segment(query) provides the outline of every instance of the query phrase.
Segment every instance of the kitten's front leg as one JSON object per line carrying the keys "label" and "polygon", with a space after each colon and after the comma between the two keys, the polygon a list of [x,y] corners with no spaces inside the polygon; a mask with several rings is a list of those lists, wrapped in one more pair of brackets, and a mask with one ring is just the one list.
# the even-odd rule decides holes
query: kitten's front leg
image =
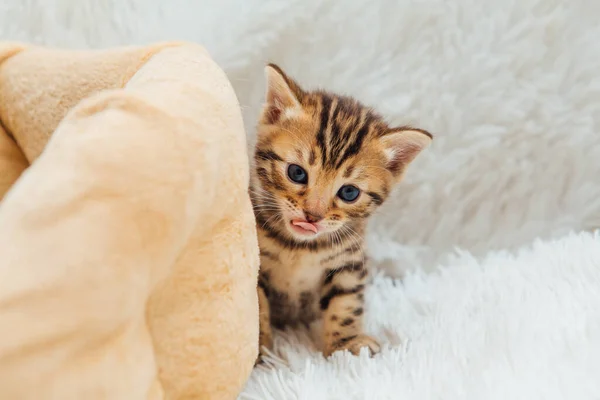
{"label": "kitten's front leg", "polygon": [[270,306],[265,292],[265,288],[260,281],[257,289],[259,304],[259,354],[255,363],[256,364],[261,363],[261,357],[264,353],[264,348],[271,349],[273,340],[272,337],[272,330],[270,320]]}
{"label": "kitten's front leg", "polygon": [[367,272],[362,263],[349,263],[335,270],[328,271],[324,283],[320,305],[323,312],[324,355],[328,356],[338,350],[348,350],[355,355],[359,355],[361,347],[367,347],[372,355],[380,351],[380,347],[377,341],[363,332],[364,294],[364,288]]}

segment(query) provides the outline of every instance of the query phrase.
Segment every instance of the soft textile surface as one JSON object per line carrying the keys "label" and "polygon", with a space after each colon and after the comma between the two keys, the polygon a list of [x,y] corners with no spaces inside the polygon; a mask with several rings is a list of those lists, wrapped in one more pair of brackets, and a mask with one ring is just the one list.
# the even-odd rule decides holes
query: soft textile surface
{"label": "soft textile surface", "polygon": [[[318,382],[315,393],[332,388],[329,398],[340,398],[350,381],[367,382],[367,392],[386,391],[378,398],[396,397],[395,392],[405,387],[406,398],[457,397],[487,398],[505,393],[518,393],[521,398],[578,397],[579,390],[593,389],[579,372],[593,370],[578,350],[585,347],[594,352],[594,342],[582,333],[594,318],[594,286],[599,281],[581,275],[600,267],[592,237],[574,237],[541,245],[526,256],[495,256],[479,263],[469,258],[448,259],[456,246],[481,258],[494,249],[514,251],[538,238],[546,240],[600,227],[600,94],[597,76],[600,66],[600,5],[594,1],[530,0],[451,2],[443,0],[334,0],[214,0],[208,1],[110,0],[99,2],[91,0],[4,0],[0,6],[0,35],[71,46],[103,46],[171,38],[195,40],[204,44],[230,77],[243,106],[246,126],[251,135],[264,90],[263,64],[273,60],[306,86],[322,86],[354,95],[382,111],[394,123],[414,123],[436,134],[434,144],[414,163],[398,193],[375,220],[368,238],[373,259],[387,272],[398,277],[414,266],[430,272],[440,265],[448,267],[445,278],[427,274],[394,287],[382,277],[370,293],[370,313],[376,332],[380,321],[406,334],[407,354],[386,349],[380,358],[363,362],[370,375],[360,378],[347,363],[307,363],[307,349],[292,345],[286,353],[295,368],[255,374],[245,392],[258,398],[284,389],[289,398],[303,398],[303,382]],[[449,308],[413,308],[416,299]],[[472,310],[458,301],[473,289]],[[570,390],[568,397],[552,389],[560,385]],[[548,291],[555,290],[561,304],[553,303]],[[517,288],[530,288],[533,292],[520,295]]]}
{"label": "soft textile surface", "polygon": [[384,351],[372,360],[364,353],[360,359],[347,354],[338,354],[328,361],[311,349],[307,335],[288,335],[278,338],[276,345],[281,356],[288,361],[289,367],[281,366],[279,373],[264,369],[255,372],[240,399],[274,400],[285,399],[487,399],[596,399],[600,393],[600,296],[600,235],[574,235],[556,242],[538,243],[514,256],[507,254],[493,254],[479,261],[466,254],[459,257],[441,272],[432,275],[410,274],[402,285],[380,275],[367,293],[367,325],[376,336],[385,340]]}
{"label": "soft textile surface", "polygon": [[[225,75],[200,45],[175,43],[92,51],[69,51],[18,45],[0,41],[0,161],[2,182],[19,177],[0,202],[0,399],[70,400],[93,399],[136,400],[235,399],[251,372],[258,352],[258,310],[256,286],[259,259],[254,219],[247,191],[249,173],[245,134],[237,100]],[[31,166],[18,177],[30,161]]]}

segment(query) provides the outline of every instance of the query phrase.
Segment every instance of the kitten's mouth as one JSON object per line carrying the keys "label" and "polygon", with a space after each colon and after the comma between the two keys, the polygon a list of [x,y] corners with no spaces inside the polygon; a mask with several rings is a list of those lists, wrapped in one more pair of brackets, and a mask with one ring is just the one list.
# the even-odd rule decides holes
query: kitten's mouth
{"label": "kitten's mouth", "polygon": [[302,219],[294,219],[290,221],[292,229],[297,233],[304,235],[312,236],[317,234],[319,230],[317,225],[306,221]]}

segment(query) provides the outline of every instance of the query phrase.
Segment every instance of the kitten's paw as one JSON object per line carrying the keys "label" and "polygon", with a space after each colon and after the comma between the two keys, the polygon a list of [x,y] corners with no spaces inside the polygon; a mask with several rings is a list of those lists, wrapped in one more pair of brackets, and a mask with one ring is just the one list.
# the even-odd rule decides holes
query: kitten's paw
{"label": "kitten's paw", "polygon": [[264,363],[264,360],[262,359],[262,355],[263,354],[259,353],[255,361],[254,365],[255,367]]}
{"label": "kitten's paw", "polygon": [[342,339],[337,342],[333,343],[325,352],[325,356],[329,356],[337,351],[349,350],[353,355],[359,355],[361,348],[365,347],[369,349],[370,356],[372,356],[378,353],[381,349],[379,344],[376,340],[369,336],[361,334],[347,339]]}
{"label": "kitten's paw", "polygon": [[267,354],[266,348],[267,349],[272,349],[273,343],[272,335],[270,333],[266,333],[266,334],[261,332],[260,336],[259,347],[259,351],[254,365],[256,366],[265,362],[261,358]]}
{"label": "kitten's paw", "polygon": [[267,353],[263,350],[265,349],[261,347],[261,349],[260,349],[254,364],[254,366],[260,365],[265,363],[264,362],[263,358],[266,354]]}

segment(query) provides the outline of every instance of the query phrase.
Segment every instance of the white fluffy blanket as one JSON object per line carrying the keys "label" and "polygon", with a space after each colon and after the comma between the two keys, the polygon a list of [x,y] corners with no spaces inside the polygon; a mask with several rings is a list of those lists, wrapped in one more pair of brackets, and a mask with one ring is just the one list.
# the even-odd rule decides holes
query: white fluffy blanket
{"label": "white fluffy blanket", "polygon": [[504,253],[491,254],[483,260],[477,260],[468,254],[462,254],[441,271],[433,274],[409,274],[402,283],[379,275],[367,294],[368,323],[370,331],[387,343],[381,354],[370,360],[366,353],[359,358],[340,353],[327,360],[313,350],[307,335],[289,334],[277,339],[277,350],[287,363],[275,362],[276,368],[256,370],[241,399],[416,399],[596,399],[600,393],[600,270],[600,235],[573,235],[554,242],[539,242],[515,256]]}
{"label": "white fluffy blanket", "polygon": [[41,43],[74,47],[95,47],[184,38],[205,44],[233,81],[243,107],[250,138],[264,90],[263,65],[268,61],[276,62],[307,86],[319,86],[353,95],[378,108],[394,124],[412,123],[436,134],[434,145],[416,161],[398,191],[373,222],[368,239],[371,253],[381,272],[367,294],[369,329],[387,344],[382,353],[372,359],[338,355],[326,361],[313,351],[305,333],[286,333],[278,338],[275,368],[256,370],[240,399],[536,399],[592,399],[600,396],[600,239],[591,232],[600,227],[600,5],[592,0],[487,0],[452,2],[444,0],[102,0],[1,0],[0,5],[0,38],[32,40]]}

